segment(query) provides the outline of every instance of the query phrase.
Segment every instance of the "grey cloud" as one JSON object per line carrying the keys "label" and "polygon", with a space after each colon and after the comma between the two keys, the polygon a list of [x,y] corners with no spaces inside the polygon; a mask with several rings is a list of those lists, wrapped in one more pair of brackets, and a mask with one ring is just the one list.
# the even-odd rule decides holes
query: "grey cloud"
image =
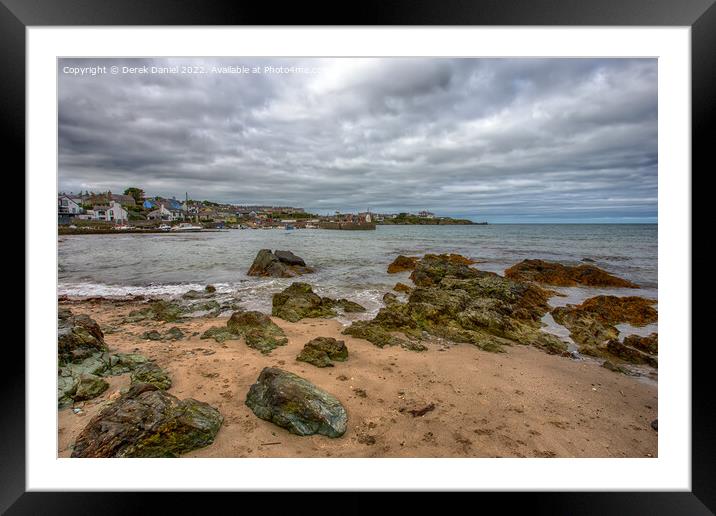
{"label": "grey cloud", "polygon": [[[59,189],[68,191],[109,189],[116,191],[139,185],[150,195],[173,195],[235,203],[291,204],[322,212],[339,210],[411,211],[425,208],[441,214],[493,221],[657,221],[657,62],[653,59],[383,59],[173,58],[169,59],[66,59],[59,62]],[[278,66],[318,67],[317,74],[178,74],[73,76],[62,73],[64,66],[143,66]]]}

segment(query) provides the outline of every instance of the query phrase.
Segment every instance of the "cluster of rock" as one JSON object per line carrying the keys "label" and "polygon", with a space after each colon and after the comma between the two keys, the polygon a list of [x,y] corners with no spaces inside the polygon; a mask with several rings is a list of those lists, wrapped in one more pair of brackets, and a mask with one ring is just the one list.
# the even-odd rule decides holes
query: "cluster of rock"
{"label": "cluster of rock", "polygon": [[330,437],[340,437],[345,433],[348,419],[346,410],[335,397],[301,377],[278,368],[268,367],[263,369],[256,383],[251,386],[246,398],[245,403],[257,417],[271,422],[297,435],[307,435],[318,434]]}
{"label": "cluster of rock", "polygon": [[93,399],[105,392],[109,386],[104,377],[130,373],[130,389],[103,408],[80,433],[73,447],[71,457],[173,457],[211,443],[223,421],[221,414],[213,407],[192,399],[180,400],[165,391],[173,385],[169,374],[156,363],[139,354],[110,353],[104,340],[104,335],[98,323],[86,315],[76,315],[67,309],[59,309],[58,317],[58,406],[62,408],[77,402]]}
{"label": "cluster of rock", "polygon": [[250,276],[256,276],[288,278],[314,272],[314,270],[306,265],[305,261],[290,251],[282,251],[278,250],[273,252],[269,249],[262,249],[258,253],[247,274]]}
{"label": "cluster of rock", "polygon": [[216,288],[208,284],[204,291],[190,290],[182,295],[180,299],[170,300],[160,299],[149,302],[147,306],[130,312],[123,322],[128,323],[136,323],[146,321],[171,322],[181,322],[192,314],[200,313],[209,317],[218,317],[223,313],[239,308],[237,299],[220,302],[214,298],[216,294]]}
{"label": "cluster of rock", "polygon": [[505,270],[505,277],[521,281],[532,281],[548,285],[559,286],[579,286],[639,288],[639,286],[627,280],[612,275],[596,266],[583,264],[576,266],[565,265],[558,263],[535,259],[533,260],[525,260]]}
{"label": "cluster of rock", "polygon": [[627,336],[622,342],[619,338],[619,331],[616,324],[625,323],[638,327],[657,322],[658,312],[653,306],[657,301],[634,296],[619,297],[602,295],[589,298],[579,305],[571,305],[556,308],[551,312],[555,321],[569,329],[571,338],[579,345],[579,351],[583,354],[611,359],[615,358],[634,364],[645,364],[658,368],[658,337],[655,332],[647,337],[635,335]]}
{"label": "cluster of rock", "polygon": [[489,351],[502,351],[503,347],[514,342],[536,346],[552,353],[564,353],[568,346],[557,337],[541,331],[541,317],[550,310],[547,300],[552,293],[530,282],[522,282],[470,267],[471,259],[456,255],[428,255],[416,261],[410,277],[417,286],[410,291],[405,304],[393,299],[370,321],[357,321],[343,331],[346,334],[365,339],[380,347],[398,345],[415,350],[426,349],[419,341],[429,338],[438,337],[457,342],[469,343]]}
{"label": "cluster of rock", "polygon": [[335,300],[327,297],[322,297],[313,292],[311,285],[301,282],[295,282],[283,291],[274,295],[272,299],[272,315],[276,316],[291,322],[296,322],[304,318],[314,318],[333,317],[337,315],[336,308],[340,308],[347,313],[365,312],[366,308],[359,304],[346,299]]}
{"label": "cluster of rock", "polygon": [[263,354],[267,354],[277,347],[286,345],[288,341],[283,330],[272,321],[269,316],[257,311],[236,311],[230,317],[225,327],[214,327],[207,330],[201,335],[202,339],[214,338],[218,343],[228,340],[235,340],[243,337],[248,346],[258,350]]}
{"label": "cluster of rock", "polygon": [[152,330],[142,333],[141,338],[146,340],[161,341],[174,341],[183,339],[185,336],[184,332],[178,327],[174,326],[165,332],[161,333],[156,330]]}

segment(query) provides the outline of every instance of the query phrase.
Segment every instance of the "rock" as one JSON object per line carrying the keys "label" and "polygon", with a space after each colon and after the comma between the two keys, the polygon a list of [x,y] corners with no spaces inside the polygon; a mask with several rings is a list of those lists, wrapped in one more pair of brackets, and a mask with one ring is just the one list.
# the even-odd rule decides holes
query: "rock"
{"label": "rock", "polygon": [[415,269],[418,262],[418,258],[414,257],[407,257],[400,254],[388,267],[387,272],[391,274],[406,271],[411,271]]}
{"label": "rock", "polygon": [[211,285],[207,285],[204,290],[208,293],[212,293],[212,294],[216,292],[216,290],[215,286]]}
{"label": "rock", "polygon": [[164,300],[156,300],[147,307],[130,312],[125,321],[131,323],[140,322],[148,319],[167,322],[175,322],[180,320],[185,312],[185,308],[175,302]]}
{"label": "rock", "polygon": [[307,362],[317,367],[333,367],[332,361],[345,361],[348,357],[348,351],[344,341],[326,337],[317,337],[308,342],[296,358],[299,361]]}
{"label": "rock", "polygon": [[71,456],[100,458],[117,457],[175,457],[212,443],[223,421],[223,417],[216,409],[205,403],[192,399],[181,400],[149,384],[137,384],[93,418],[77,437]]}
{"label": "rock", "polygon": [[651,425],[652,429],[658,432],[658,418],[651,422]]}
{"label": "rock", "polygon": [[243,336],[247,345],[258,350],[263,354],[267,354],[277,347],[286,345],[288,341],[282,329],[271,321],[270,317],[257,311],[243,311],[232,314],[227,324],[228,329],[234,334]]}
{"label": "rock", "polygon": [[345,408],[334,396],[320,389],[306,380],[292,373],[276,368],[264,368],[257,381],[249,390],[245,403],[259,418],[269,421],[298,435],[307,435],[318,434],[336,438],[342,436],[346,432],[347,416]]}
{"label": "rock", "polygon": [[557,337],[541,331],[541,317],[550,310],[547,300],[553,293],[534,284],[517,281],[470,267],[471,260],[456,254],[427,255],[418,261],[411,277],[418,286],[411,290],[406,303],[395,302],[392,294],[386,296],[386,304],[371,321],[357,321],[344,330],[344,334],[365,339],[380,347],[396,345],[418,351],[426,349],[421,340],[439,337],[454,342],[470,343],[487,351],[499,352],[515,342],[538,347],[550,353],[561,354],[567,350],[567,345]]}
{"label": "rock", "polygon": [[304,260],[289,251],[276,251],[280,254],[273,253],[270,249],[262,249],[258,253],[247,274],[251,276],[285,277],[293,277],[304,274],[313,272],[312,268],[306,266]]}
{"label": "rock", "polygon": [[654,355],[658,354],[658,333],[652,333],[648,336],[629,335],[625,337],[623,341],[624,345],[632,347],[649,354]]}
{"label": "rock", "polygon": [[385,305],[388,305],[394,303],[398,303],[399,301],[396,295],[392,293],[388,292],[383,297],[383,301]]}
{"label": "rock", "polygon": [[171,378],[166,371],[161,368],[154,362],[149,361],[138,366],[131,372],[130,378],[132,385],[143,383],[150,384],[161,390],[165,390],[170,388],[172,384]]}
{"label": "rock", "polygon": [[183,339],[185,335],[181,329],[177,327],[171,327],[164,335],[164,339],[171,340],[179,340]]}
{"label": "rock", "polygon": [[595,260],[586,257],[581,259],[582,262],[595,263]]}
{"label": "rock", "polygon": [[109,386],[108,382],[98,376],[91,374],[83,374],[79,376],[79,380],[76,387],[76,391],[73,397],[74,401],[82,401],[92,399],[103,393]]}
{"label": "rock", "polygon": [[413,290],[409,286],[399,282],[393,287],[393,291],[394,290],[398,292],[409,293]]}
{"label": "rock", "polygon": [[345,299],[332,300],[329,298],[322,298],[322,303],[328,306],[337,307],[342,308],[345,313],[362,313],[366,311],[365,307],[355,302]]}
{"label": "rock", "polygon": [[228,340],[236,340],[240,339],[241,335],[235,333],[230,330],[225,326],[219,327],[213,327],[206,330],[200,337],[202,339],[206,339],[213,338],[217,342],[222,343]]}
{"label": "rock", "polygon": [[58,359],[61,363],[82,361],[94,353],[106,351],[107,347],[104,339],[104,335],[98,323],[85,314],[73,315],[69,309],[59,309],[58,314]]}
{"label": "rock", "polygon": [[293,265],[306,266],[305,261],[290,251],[286,251],[276,250],[274,254],[281,262],[289,265]]}
{"label": "rock", "polygon": [[141,339],[158,341],[162,339],[162,335],[157,331],[156,330],[152,330],[150,331],[145,332],[141,335]]}
{"label": "rock", "polygon": [[576,266],[570,266],[542,260],[523,260],[523,261],[505,270],[505,277],[522,281],[531,281],[558,286],[575,286],[580,285],[600,287],[614,287],[639,288],[639,286],[629,281],[614,276],[595,266],[583,264]]}
{"label": "rock", "polygon": [[629,371],[622,367],[614,364],[610,361],[606,359],[602,365],[602,367],[611,371],[624,374],[630,374]]}
{"label": "rock", "polygon": [[194,290],[192,289],[183,294],[181,298],[188,300],[203,299],[212,297],[214,291],[206,291],[208,290],[200,291]]}
{"label": "rock", "polygon": [[304,318],[334,317],[338,314],[333,310],[334,302],[328,298],[322,298],[314,293],[310,285],[302,282],[295,282],[283,291],[274,295],[272,301],[272,315],[276,316],[291,322],[296,322]]}
{"label": "rock", "polygon": [[628,336],[623,343],[619,341],[619,332],[615,325],[621,323],[627,323],[638,326],[657,322],[658,313],[653,307],[655,300],[632,296],[623,297],[609,296],[597,296],[586,300],[581,304],[555,308],[552,312],[553,320],[569,329],[572,339],[580,345],[580,352],[587,355],[606,357],[616,357],[632,363],[644,363],[657,368],[659,362],[655,356],[657,345],[657,335],[653,334],[648,337]]}

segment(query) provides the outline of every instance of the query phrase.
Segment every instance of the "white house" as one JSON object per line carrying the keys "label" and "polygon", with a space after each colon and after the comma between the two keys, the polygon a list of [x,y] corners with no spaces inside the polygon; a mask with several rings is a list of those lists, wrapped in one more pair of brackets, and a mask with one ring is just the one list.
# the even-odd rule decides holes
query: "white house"
{"label": "white house", "polygon": [[80,215],[83,211],[80,205],[69,197],[65,195],[59,195],[58,198],[58,214],[75,215]]}
{"label": "white house", "polygon": [[175,220],[174,216],[171,211],[166,208],[163,204],[160,204],[158,209],[150,212],[147,216],[149,220],[171,221]]}
{"label": "white house", "polygon": [[92,220],[100,220],[110,222],[115,222],[126,223],[128,220],[128,213],[117,201],[111,201],[108,206],[98,205],[94,206],[93,209],[87,212],[91,215]]}

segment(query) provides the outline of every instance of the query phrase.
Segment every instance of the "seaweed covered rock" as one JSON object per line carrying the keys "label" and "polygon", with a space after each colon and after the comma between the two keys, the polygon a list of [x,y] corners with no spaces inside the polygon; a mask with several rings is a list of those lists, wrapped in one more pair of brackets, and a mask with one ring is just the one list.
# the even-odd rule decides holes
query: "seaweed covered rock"
{"label": "seaweed covered rock", "polygon": [[258,252],[247,274],[250,276],[256,276],[279,277],[284,278],[293,277],[313,272],[312,268],[306,266],[305,261],[301,258],[288,251],[279,251],[273,252],[269,249],[263,249]]}
{"label": "seaweed covered rock", "polygon": [[145,383],[153,385],[159,389],[164,390],[171,388],[172,382],[168,373],[160,367],[154,361],[149,361],[137,366],[131,373],[130,377],[132,385],[136,384]]}
{"label": "seaweed covered rock", "polygon": [[145,340],[147,340],[158,341],[162,339],[162,337],[161,333],[156,330],[151,330],[141,334],[141,338]]}
{"label": "seaweed covered rock", "polygon": [[81,374],[78,378],[75,394],[72,397],[74,401],[83,401],[95,398],[107,390],[109,386],[108,382],[96,375],[90,374]]}
{"label": "seaweed covered rock", "polygon": [[60,363],[58,370],[57,396],[59,408],[67,407],[75,401],[82,401],[96,397],[106,389],[104,377],[124,374],[147,362],[147,358],[142,355],[136,354],[99,352],[91,355],[81,361],[64,363]]}
{"label": "seaweed covered rock", "polygon": [[471,260],[456,254],[427,255],[418,261],[411,277],[418,286],[410,291],[407,302],[401,303],[392,298],[387,299],[386,306],[380,310],[372,321],[357,321],[343,331],[346,334],[365,339],[380,347],[398,344],[411,350],[425,347],[405,344],[437,336],[451,341],[470,343],[488,351],[499,351],[515,342],[539,347],[551,353],[566,352],[567,344],[554,336],[542,332],[540,319],[550,309],[547,300],[552,293],[534,284],[516,281],[470,267]]}
{"label": "seaweed covered rock", "polygon": [[411,292],[412,288],[409,286],[405,284],[398,282],[393,288],[394,291],[399,292],[407,293]]}
{"label": "seaweed covered rock", "polygon": [[346,432],[347,412],[340,402],[332,395],[320,389],[308,381],[292,373],[276,368],[267,367],[263,369],[256,383],[251,386],[245,402],[257,417],[271,422],[297,435],[307,435],[318,434],[330,437],[340,437]]}
{"label": "seaweed covered rock", "polygon": [[585,264],[574,266],[564,265],[559,263],[540,260],[523,260],[523,261],[505,270],[505,276],[512,279],[523,281],[530,281],[557,286],[576,286],[581,285],[599,287],[613,287],[640,288],[635,284],[629,281],[612,275],[596,266]]}
{"label": "seaweed covered rock", "polygon": [[104,335],[98,323],[85,314],[73,315],[69,309],[61,308],[58,312],[58,359],[60,363],[81,361],[93,354],[107,350]]}
{"label": "seaweed covered rock", "polygon": [[304,318],[311,318],[332,317],[338,315],[332,308],[336,305],[333,301],[327,298],[323,298],[313,292],[311,285],[301,282],[295,282],[283,291],[274,295],[272,301],[272,315],[276,316],[291,322],[296,322]]}
{"label": "seaweed covered rock", "polygon": [[659,314],[654,307],[655,300],[632,296],[623,297],[609,296],[596,296],[586,300],[579,305],[570,305],[556,308],[551,312],[555,321],[570,330],[570,336],[580,347],[580,352],[594,356],[617,358],[632,363],[645,363],[656,367],[657,337],[654,333],[648,337],[632,336],[625,338],[623,343],[619,341],[619,331],[615,325],[622,323],[640,326],[656,322]]}
{"label": "seaweed covered rock", "polygon": [[243,336],[247,345],[258,350],[263,354],[267,354],[277,347],[286,345],[288,341],[282,329],[271,321],[270,317],[258,311],[240,311],[233,314],[227,322],[227,328],[234,334]]}
{"label": "seaweed covered rock", "polygon": [[117,457],[175,457],[212,443],[223,421],[223,417],[216,409],[205,403],[192,399],[180,400],[151,384],[135,384],[128,392],[106,407],[88,423],[76,439],[71,456],[100,458]]}
{"label": "seaweed covered rock", "polygon": [[415,269],[419,260],[418,258],[414,257],[410,257],[399,255],[388,267],[387,272],[391,274],[406,271],[411,271]]}
{"label": "seaweed covered rock", "polygon": [[129,323],[134,323],[146,320],[151,320],[167,322],[176,322],[180,320],[186,312],[186,308],[178,303],[166,300],[158,300],[151,303],[147,307],[130,312],[125,321]]}
{"label": "seaweed covered rock", "polygon": [[222,343],[228,340],[237,340],[241,338],[241,335],[233,332],[226,326],[220,326],[216,327],[212,327],[206,330],[201,334],[200,339],[214,339],[217,343]]}
{"label": "seaweed covered rock", "polygon": [[328,337],[317,337],[308,342],[296,358],[296,360],[306,362],[318,367],[333,367],[333,361],[345,361],[348,357],[348,350],[344,341]]}

